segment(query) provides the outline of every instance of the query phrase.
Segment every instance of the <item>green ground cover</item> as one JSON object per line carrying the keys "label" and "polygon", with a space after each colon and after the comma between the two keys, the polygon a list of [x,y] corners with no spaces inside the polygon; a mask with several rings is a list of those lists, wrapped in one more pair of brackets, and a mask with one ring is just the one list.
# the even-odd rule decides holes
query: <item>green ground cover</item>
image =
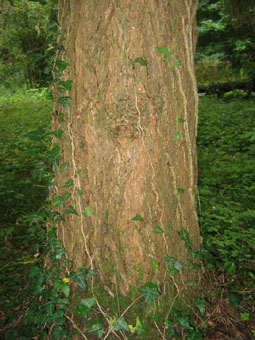
{"label": "green ground cover", "polygon": [[[25,93],[0,97],[0,244],[1,248],[0,257],[0,333],[5,340],[40,338],[36,337],[39,330],[37,312],[40,295],[34,296],[28,280],[29,275],[34,279],[30,272],[38,273],[35,268],[42,266],[43,258],[40,254],[44,245],[44,237],[42,232],[45,227],[44,214],[44,203],[47,198],[48,191],[46,179],[41,174],[49,167],[50,141],[50,126],[52,103],[46,96],[44,91],[31,90]],[[203,249],[207,269],[226,273],[228,282],[235,282],[230,286],[230,302],[237,307],[242,295],[254,303],[254,298],[249,287],[255,283],[254,259],[255,179],[255,130],[254,126],[255,112],[254,102],[230,96],[219,102],[215,97],[200,97],[200,113],[198,133],[199,201],[198,208],[201,231],[204,240]],[[44,306],[43,312],[47,323],[47,308],[53,308],[49,299],[49,305]],[[243,318],[250,317],[250,309],[243,309]],[[52,314],[56,320],[61,320],[61,315]]]}

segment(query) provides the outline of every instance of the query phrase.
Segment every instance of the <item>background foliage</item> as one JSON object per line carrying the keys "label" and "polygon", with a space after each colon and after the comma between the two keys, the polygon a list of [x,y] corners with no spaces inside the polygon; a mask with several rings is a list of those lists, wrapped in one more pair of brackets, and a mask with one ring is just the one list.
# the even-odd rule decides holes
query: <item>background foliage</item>
{"label": "background foliage", "polygon": [[56,43],[56,16],[57,12],[55,0],[46,0],[43,4],[26,0],[2,0],[0,4],[0,74],[1,82],[0,89],[16,89],[25,86],[29,88],[44,84],[49,79],[50,71],[50,64],[54,55],[54,47]]}

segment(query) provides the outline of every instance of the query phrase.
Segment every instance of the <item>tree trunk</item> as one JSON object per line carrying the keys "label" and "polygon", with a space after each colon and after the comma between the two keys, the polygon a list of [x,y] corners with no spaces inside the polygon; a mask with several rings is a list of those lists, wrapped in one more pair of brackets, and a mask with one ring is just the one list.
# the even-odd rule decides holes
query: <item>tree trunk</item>
{"label": "tree trunk", "polygon": [[63,197],[66,192],[71,194],[61,211],[66,220],[58,224],[58,237],[63,241],[67,257],[72,260],[74,269],[83,266],[92,268],[110,294],[114,294],[116,282],[122,294],[126,296],[131,286],[139,287],[149,281],[160,285],[162,289],[166,288],[168,267],[165,257],[173,257],[185,265],[189,255],[180,234],[182,228],[188,232],[194,251],[199,249],[200,240],[196,209],[197,179],[196,148],[196,137],[198,106],[197,90],[194,72],[194,57],[197,34],[195,19],[197,0],[139,0],[94,1],[78,0],[67,1],[59,0],[59,20],[65,53],[60,57],[70,64],[63,74],[62,80],[72,80],[70,111],[57,104],[53,128],[64,132],[60,142],[63,156],[58,168],[68,163],[68,167],[56,172],[57,185],[55,195]]}

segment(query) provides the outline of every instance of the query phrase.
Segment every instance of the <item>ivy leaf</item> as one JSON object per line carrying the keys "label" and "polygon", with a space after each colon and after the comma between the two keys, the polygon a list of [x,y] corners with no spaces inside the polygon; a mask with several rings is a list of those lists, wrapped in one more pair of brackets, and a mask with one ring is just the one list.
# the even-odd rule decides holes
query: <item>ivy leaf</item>
{"label": "ivy leaf", "polygon": [[194,302],[194,306],[195,304],[198,308],[202,317],[203,316],[205,315],[205,307],[209,305],[208,300],[207,302],[204,298],[200,299],[202,298],[196,298]]}
{"label": "ivy leaf", "polygon": [[231,305],[235,308],[237,308],[240,302],[240,300],[239,296],[238,296],[235,294],[230,292],[229,294],[228,292],[228,298]]}
{"label": "ivy leaf", "polygon": [[154,298],[158,296],[160,296],[160,294],[158,290],[158,285],[154,284],[150,282],[147,283],[147,284],[139,288],[139,290],[144,296],[147,303],[150,304],[152,303]]}
{"label": "ivy leaf", "polygon": [[114,325],[114,330],[117,331],[125,331],[129,332],[130,330],[128,325],[124,317],[118,319],[117,320]]}
{"label": "ivy leaf", "polygon": [[63,199],[62,197],[58,196],[53,200],[53,205],[57,207],[63,207],[64,204]]}
{"label": "ivy leaf", "polygon": [[135,214],[137,215],[130,220],[139,221],[143,221],[143,219],[140,214]]}
{"label": "ivy leaf", "polygon": [[173,227],[170,226],[166,226],[166,229],[171,232],[173,232]]}
{"label": "ivy leaf", "polygon": [[180,64],[181,63],[180,60],[176,59],[174,62],[174,67],[178,67]]}
{"label": "ivy leaf", "polygon": [[54,251],[54,253],[53,253],[56,259],[60,260],[65,253],[65,248],[55,248]]}
{"label": "ivy leaf", "polygon": [[174,275],[179,272],[179,266],[175,264],[178,262],[179,263],[176,258],[172,257],[167,257],[169,256],[165,257],[165,259],[168,264],[168,268],[171,275]]}
{"label": "ivy leaf", "polygon": [[186,250],[191,250],[191,242],[189,238],[188,232],[183,228],[182,227],[180,232],[182,240],[185,242],[185,246]]}
{"label": "ivy leaf", "polygon": [[81,301],[81,305],[77,308],[75,310],[77,313],[87,319],[88,313],[93,306],[95,306],[96,302],[95,298],[88,298],[86,299],[82,299]]}
{"label": "ivy leaf", "polygon": [[244,321],[248,321],[250,318],[250,314],[247,312],[242,312],[244,313],[240,313],[241,320]]}
{"label": "ivy leaf", "polygon": [[184,190],[185,189],[178,188],[177,191],[178,195],[179,195],[183,194]]}
{"label": "ivy leaf", "polygon": [[194,262],[193,267],[194,272],[196,272],[196,274],[201,267],[199,264],[195,263]]}
{"label": "ivy leaf", "polygon": [[184,119],[183,118],[179,118],[178,121],[180,123],[184,123]]}
{"label": "ivy leaf", "polygon": [[102,337],[105,332],[102,329],[102,325],[101,323],[97,323],[95,324],[91,327],[88,329],[88,333],[92,333],[96,335],[100,338]]}
{"label": "ivy leaf", "polygon": [[190,321],[190,317],[188,316],[177,316],[176,319],[177,323],[186,330],[190,330],[194,328],[192,326],[191,328]]}
{"label": "ivy leaf", "polygon": [[160,47],[156,47],[155,50],[157,52],[161,54],[163,53],[163,48],[161,45]]}
{"label": "ivy leaf", "polygon": [[54,339],[59,339],[63,338],[62,339],[66,338],[67,332],[64,328],[59,325],[55,326],[54,325],[53,332]]}
{"label": "ivy leaf", "polygon": [[68,96],[63,96],[65,97],[60,97],[57,102],[58,103],[64,107],[65,109],[70,110],[70,102],[69,104],[70,97]]}
{"label": "ivy leaf", "polygon": [[158,234],[163,233],[163,230],[158,226],[156,226],[153,231],[155,233],[153,234]]}
{"label": "ivy leaf", "polygon": [[74,214],[78,216],[79,216],[79,215],[75,209],[71,206],[70,206],[66,209],[65,213],[68,214]]}
{"label": "ivy leaf", "polygon": [[164,323],[164,326],[166,329],[169,328],[169,327],[174,325],[174,321],[170,320],[166,320]]}
{"label": "ivy leaf", "polygon": [[80,197],[84,196],[83,195],[84,190],[80,189],[77,189],[77,192]]}
{"label": "ivy leaf", "polygon": [[176,339],[177,338],[177,334],[174,329],[175,328],[170,328],[168,334],[169,337],[172,338]]}
{"label": "ivy leaf", "polygon": [[163,51],[165,57],[169,57],[170,56],[174,53],[173,50],[169,50],[166,48],[164,48]]}
{"label": "ivy leaf", "polygon": [[63,280],[57,279],[56,279],[52,282],[54,282],[54,289],[57,290],[61,290],[64,294],[68,299],[70,292],[70,286],[66,284]]}
{"label": "ivy leaf", "polygon": [[176,131],[176,136],[179,141],[180,137],[181,139],[182,133],[178,131],[177,133]]}
{"label": "ivy leaf", "polygon": [[59,85],[64,87],[66,89],[64,90],[70,91],[71,89],[72,80],[69,80],[65,81],[59,81],[58,84]]}
{"label": "ivy leaf", "polygon": [[151,265],[156,269],[158,269],[159,265],[157,264],[155,260],[152,259],[151,261]]}
{"label": "ivy leaf", "polygon": [[66,181],[63,187],[68,188],[74,185],[74,183],[72,179],[70,179]]}
{"label": "ivy leaf", "polygon": [[136,324],[135,328],[138,334],[140,335],[144,333],[145,331],[140,320],[139,316],[137,316],[136,319]]}
{"label": "ivy leaf", "polygon": [[198,331],[192,328],[193,329],[187,330],[187,334],[188,340],[202,340],[203,338],[203,333],[200,331]]}
{"label": "ivy leaf", "polygon": [[59,172],[62,173],[64,169],[67,169],[65,168],[69,167],[69,163],[67,162],[65,162],[65,164],[64,162],[62,166],[59,170]]}
{"label": "ivy leaf", "polygon": [[63,132],[62,130],[56,130],[58,131],[53,131],[51,134],[55,136],[56,138],[60,140],[62,136]]}
{"label": "ivy leaf", "polygon": [[95,214],[91,211],[91,207],[90,206],[86,206],[88,207],[85,207],[85,209],[83,213],[84,216],[87,217],[93,216]]}
{"label": "ivy leaf", "polygon": [[49,154],[50,158],[55,158],[61,151],[61,149],[58,143],[54,143],[52,149],[51,149]]}
{"label": "ivy leaf", "polygon": [[62,73],[66,68],[69,64],[63,61],[57,60],[56,62],[56,66],[59,73]]}
{"label": "ivy leaf", "polygon": [[83,291],[85,292],[87,291],[87,287],[86,276],[84,271],[78,271],[80,272],[75,273],[77,272],[71,272],[70,277],[69,275],[69,280],[74,280]]}
{"label": "ivy leaf", "polygon": [[64,193],[63,198],[63,200],[64,202],[68,200],[71,196],[71,194],[69,193]]}
{"label": "ivy leaf", "polygon": [[147,66],[148,62],[144,59],[140,57],[138,58],[137,59],[136,57],[135,62],[141,64],[143,66]]}

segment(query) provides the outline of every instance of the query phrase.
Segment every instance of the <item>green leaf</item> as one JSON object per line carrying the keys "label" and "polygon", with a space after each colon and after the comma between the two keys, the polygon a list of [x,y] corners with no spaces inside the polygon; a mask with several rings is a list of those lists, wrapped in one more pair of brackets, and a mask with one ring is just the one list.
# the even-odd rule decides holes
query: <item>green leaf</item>
{"label": "green leaf", "polygon": [[194,329],[189,329],[191,330],[187,330],[187,336],[188,340],[202,340],[203,338],[203,333],[200,331],[198,331]]}
{"label": "green leaf", "polygon": [[188,232],[183,228],[181,228],[181,232],[180,230],[182,240],[185,242],[185,249],[187,250],[191,250],[191,242],[189,238]]}
{"label": "green leaf", "polygon": [[171,275],[176,275],[174,274],[178,273],[181,268],[181,264],[177,261],[177,259],[173,257],[167,257],[169,256],[165,257],[165,259],[168,264],[168,268]]}
{"label": "green leaf", "polygon": [[137,59],[136,57],[135,62],[141,64],[143,66],[147,66],[148,62],[144,59],[140,57],[138,58]]}
{"label": "green leaf", "polygon": [[230,275],[235,273],[236,271],[236,266],[234,262],[230,262],[232,263],[228,263],[224,266],[227,267],[227,271],[226,272],[227,276],[231,276]]}
{"label": "green leaf", "polygon": [[180,64],[181,63],[180,60],[176,59],[174,62],[174,67],[178,67]]}
{"label": "green leaf", "polygon": [[70,206],[66,209],[65,213],[68,214],[74,214],[78,216],[79,216],[79,215],[75,209],[71,206]]}
{"label": "green leaf", "polygon": [[88,299],[83,299],[82,298],[80,307],[76,308],[75,310],[77,313],[87,319],[88,313],[92,307],[96,305],[96,301],[95,298],[86,298]]}
{"label": "green leaf", "polygon": [[80,271],[76,273],[77,272],[71,272],[70,277],[69,275],[69,280],[74,280],[85,293],[87,290],[87,285],[85,271],[81,271],[83,270]]}
{"label": "green leaf", "polygon": [[228,298],[231,305],[235,308],[237,308],[240,302],[240,300],[239,296],[238,296],[235,294],[230,292],[229,294],[228,292]]}
{"label": "green leaf", "polygon": [[117,320],[114,325],[114,330],[117,331],[125,331],[129,332],[130,330],[128,325],[124,317],[118,319]]}
{"label": "green leaf", "polygon": [[58,131],[53,131],[52,134],[53,135],[58,139],[60,140],[62,136],[63,132],[62,130],[56,130]]}
{"label": "green leaf", "polygon": [[163,48],[161,45],[160,47],[156,47],[155,50],[157,52],[161,54],[163,53]]}
{"label": "green leaf", "polygon": [[63,280],[58,279],[54,279],[53,282],[54,286],[54,290],[60,290],[65,294],[66,298],[68,298],[70,293],[70,286],[66,284]]}
{"label": "green leaf", "polygon": [[144,333],[145,331],[140,320],[139,316],[137,316],[136,319],[136,324],[135,328],[138,334],[140,335]]}
{"label": "green leaf", "polygon": [[143,221],[143,218],[140,216],[142,215],[136,214],[137,215],[130,220],[139,221]]}
{"label": "green leaf", "polygon": [[53,340],[63,339],[66,338],[67,332],[64,328],[59,325],[55,326],[54,325],[53,332]]}
{"label": "green leaf", "polygon": [[147,303],[150,304],[152,303],[154,298],[158,296],[160,296],[160,294],[158,290],[158,285],[154,284],[150,282],[147,283],[147,284],[139,288],[139,290],[144,296]]}
{"label": "green leaf", "polygon": [[65,248],[55,248],[54,251],[55,258],[59,260],[59,259],[63,258],[62,257],[65,253]]}
{"label": "green leaf", "polygon": [[84,190],[80,189],[77,189],[77,192],[80,197],[84,196],[83,195]]}
{"label": "green leaf", "polygon": [[253,272],[248,272],[248,275],[253,279],[255,279],[255,274],[254,276]]}
{"label": "green leaf", "polygon": [[244,313],[240,313],[241,320],[244,321],[248,321],[250,318],[250,314],[247,312],[242,312]]}
{"label": "green leaf", "polygon": [[184,123],[184,119],[183,118],[179,118],[178,121],[180,123]]}
{"label": "green leaf", "polygon": [[89,217],[94,215],[95,214],[91,211],[91,207],[90,206],[86,206],[88,207],[85,207],[85,209],[83,213],[84,216]]}
{"label": "green leaf", "polygon": [[201,267],[199,264],[195,263],[193,263],[193,268],[194,272],[196,272],[197,273]]}
{"label": "green leaf", "polygon": [[60,152],[61,154],[61,148],[58,143],[54,143],[52,149],[51,149],[49,154],[50,158],[55,158]]}
{"label": "green leaf", "polygon": [[96,305],[96,300],[93,296],[92,298],[82,299],[81,302],[82,305],[88,307],[86,308],[90,309],[94,306]]}
{"label": "green leaf", "polygon": [[64,193],[63,198],[63,200],[64,202],[68,200],[71,196],[71,194],[69,193]]}
{"label": "green leaf", "polygon": [[164,57],[169,57],[170,56],[174,53],[173,50],[168,50],[167,48],[163,48]]}
{"label": "green leaf", "polygon": [[156,226],[156,228],[155,226],[153,230],[154,234],[158,234],[163,233],[163,230],[158,226]]}
{"label": "green leaf", "polygon": [[63,187],[68,188],[74,185],[74,183],[72,179],[70,179],[66,181]]}
{"label": "green leaf", "polygon": [[171,328],[168,333],[168,336],[171,338],[177,339],[177,334],[174,329],[175,328]]}
{"label": "green leaf", "polygon": [[64,205],[63,198],[59,196],[57,196],[53,201],[53,205],[57,207],[63,207]]}
{"label": "green leaf", "polygon": [[64,87],[58,87],[58,90],[60,94],[62,94],[66,91]]}
{"label": "green leaf", "polygon": [[171,232],[173,232],[173,227],[170,226],[166,226],[166,229]]}
{"label": "green leaf", "polygon": [[178,195],[179,195],[183,194],[184,190],[185,189],[178,188],[177,191]]}
{"label": "green leaf", "polygon": [[69,303],[69,299],[67,298],[59,298],[58,301],[59,308],[64,309],[65,309],[68,303]]}
{"label": "green leaf", "polygon": [[67,162],[65,162],[65,164],[64,162],[62,166],[59,170],[59,172],[62,173],[64,169],[67,169],[65,168],[69,167],[69,163]]}
{"label": "green leaf", "polygon": [[177,133],[176,131],[176,136],[179,141],[180,137],[181,139],[182,133],[178,131]]}
{"label": "green leaf", "polygon": [[204,316],[205,314],[205,307],[208,306],[209,306],[209,302],[203,298],[196,298],[194,302],[194,306],[195,305],[197,306],[199,310],[201,315]]}
{"label": "green leaf", "polygon": [[56,66],[59,74],[60,73],[61,74],[66,68],[69,64],[63,61],[57,60],[56,62]]}
{"label": "green leaf", "polygon": [[100,338],[102,337],[105,332],[102,329],[102,325],[101,323],[97,323],[95,324],[91,327],[88,329],[88,333],[91,333],[96,335]]}
{"label": "green leaf", "polygon": [[59,81],[58,84],[59,85],[64,87],[66,89],[64,90],[71,91],[71,88],[72,80],[68,80],[66,81]]}
{"label": "green leaf", "polygon": [[70,102],[69,104],[70,97],[68,96],[64,96],[66,97],[60,97],[57,102],[58,103],[64,107],[65,109],[70,110]]}
{"label": "green leaf", "polygon": [[155,262],[157,261],[151,260],[151,265],[156,269],[158,269],[159,265]]}
{"label": "green leaf", "polygon": [[177,316],[176,319],[177,323],[183,328],[186,330],[190,330],[194,328],[192,326],[191,328],[190,321],[190,317],[188,316]]}
{"label": "green leaf", "polygon": [[166,329],[169,328],[169,327],[174,325],[174,321],[170,320],[166,320],[164,323],[164,326]]}

